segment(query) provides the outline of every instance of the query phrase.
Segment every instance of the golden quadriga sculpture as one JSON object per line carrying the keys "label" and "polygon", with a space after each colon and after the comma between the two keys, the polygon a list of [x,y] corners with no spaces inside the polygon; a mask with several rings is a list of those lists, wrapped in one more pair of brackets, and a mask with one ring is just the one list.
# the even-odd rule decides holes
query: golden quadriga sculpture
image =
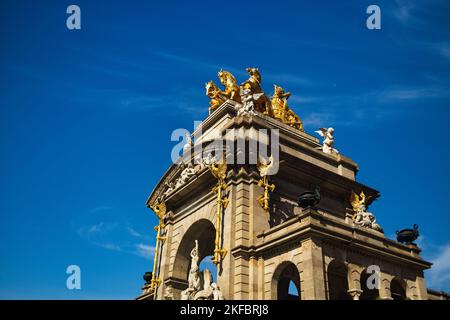
{"label": "golden quadriga sculpture", "polygon": [[238,85],[235,77],[229,72],[221,69],[218,73],[218,77],[224,88],[223,92],[213,81],[206,82],[206,94],[210,99],[209,113],[213,112],[222,104],[227,100],[231,100],[240,103],[244,103],[244,108],[250,115],[255,111],[267,115],[280,121],[300,131],[304,131],[303,123],[293,110],[289,108],[287,101],[291,94],[290,92],[286,92],[281,86],[274,85],[274,93],[271,99],[266,96],[261,87],[262,76],[257,68],[245,68],[250,77],[238,87]]}

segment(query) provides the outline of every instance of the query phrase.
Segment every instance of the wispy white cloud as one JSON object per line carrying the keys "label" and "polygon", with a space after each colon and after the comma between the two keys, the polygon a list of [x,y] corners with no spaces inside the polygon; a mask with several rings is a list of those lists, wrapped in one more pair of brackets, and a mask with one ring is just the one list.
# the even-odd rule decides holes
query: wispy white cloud
{"label": "wispy white cloud", "polygon": [[135,250],[136,248],[135,254],[139,256],[143,257],[147,259],[151,259],[153,256],[155,251],[155,247],[150,245],[148,245],[141,243],[139,243],[135,245]]}
{"label": "wispy white cloud", "polygon": [[432,261],[433,265],[431,269],[428,273],[428,279],[427,279],[429,286],[438,290],[450,290],[450,243],[439,248],[438,253]]}
{"label": "wispy white cloud", "polygon": [[132,226],[128,223],[121,223],[117,221],[101,221],[96,223],[83,225],[77,228],[76,232],[81,238],[98,247],[117,252],[134,255],[148,259],[152,257],[154,252],[154,247],[149,244],[145,244],[145,242],[150,243],[150,235],[145,235],[139,232]]}
{"label": "wispy white cloud", "polygon": [[437,42],[432,44],[432,48],[440,55],[446,59],[450,59],[450,43],[443,41],[445,42]]}
{"label": "wispy white cloud", "polygon": [[413,87],[395,88],[383,90],[374,93],[374,97],[380,102],[390,102],[410,100],[414,100],[430,98],[440,98],[449,96],[449,92],[444,88],[433,86],[421,86],[417,87]]}

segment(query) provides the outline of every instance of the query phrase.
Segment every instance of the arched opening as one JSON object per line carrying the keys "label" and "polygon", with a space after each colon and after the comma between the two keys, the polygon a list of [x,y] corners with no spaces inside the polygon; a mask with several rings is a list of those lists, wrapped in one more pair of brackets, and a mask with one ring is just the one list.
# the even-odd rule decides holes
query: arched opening
{"label": "arched opening", "polygon": [[291,262],[282,262],[276,269],[273,275],[272,282],[272,299],[283,300],[300,300],[300,277],[299,272],[296,266]]}
{"label": "arched opening", "polygon": [[362,292],[361,297],[360,295],[360,300],[375,300],[379,299],[379,291],[378,287],[374,281],[376,280],[374,273],[367,272],[367,269],[364,269],[364,270],[361,274],[360,280],[360,284]]}
{"label": "arched opening", "polygon": [[202,259],[199,264],[199,269],[202,270],[209,269],[213,278],[213,282],[217,282],[217,269],[216,265],[212,262],[214,257],[212,256],[214,255],[209,255],[211,256],[207,256]]}
{"label": "arched opening", "polygon": [[188,276],[191,260],[190,254],[195,245],[195,240],[198,240],[199,252],[200,270],[207,268],[210,270],[213,276],[214,280],[216,280],[216,270],[214,265],[209,257],[213,256],[214,252],[215,228],[212,222],[206,219],[200,219],[190,226],[189,228],[185,233],[178,247],[173,266],[173,285],[174,293],[178,293],[187,288],[188,286]]}
{"label": "arched opening", "polygon": [[391,280],[390,286],[391,296],[393,300],[406,300],[407,298],[405,289],[403,285],[404,282],[402,280],[395,278]]}
{"label": "arched opening", "polygon": [[348,292],[348,275],[347,268],[344,263],[334,260],[328,265],[327,273],[328,287],[328,300],[352,300]]}
{"label": "arched opening", "polygon": [[300,294],[294,282],[291,280],[289,283],[288,289],[288,293],[290,297],[296,297],[295,300],[298,300],[298,298],[300,295]]}

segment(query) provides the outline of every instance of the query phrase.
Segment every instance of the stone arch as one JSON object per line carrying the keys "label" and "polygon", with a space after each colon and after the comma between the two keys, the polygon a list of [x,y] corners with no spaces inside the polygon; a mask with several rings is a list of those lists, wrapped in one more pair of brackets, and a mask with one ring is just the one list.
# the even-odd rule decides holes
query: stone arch
{"label": "stone arch", "polygon": [[349,288],[349,275],[347,267],[344,263],[338,260],[334,259],[328,265],[326,274],[327,278],[327,295],[329,300],[352,300],[348,292]]}
{"label": "stone arch", "polygon": [[172,276],[179,284],[178,288],[180,291],[187,288],[187,282],[190,265],[190,259],[191,261],[190,253],[195,244],[195,240],[198,240],[199,246],[199,261],[202,261],[206,257],[214,254],[215,227],[211,221],[207,219],[199,219],[190,226],[184,234],[178,246],[174,260]]}
{"label": "stone arch", "polygon": [[[272,300],[297,300],[301,299],[300,280],[300,274],[295,264],[289,261],[284,261],[278,265],[273,274],[271,284]],[[298,296],[294,296],[289,294],[289,286],[291,281],[293,282],[298,292]]]}
{"label": "stone arch", "polygon": [[367,281],[372,274],[367,272],[367,268],[366,268],[361,272],[360,279],[360,287],[362,291],[360,298],[360,300],[376,300],[380,299],[379,288],[369,288],[367,284]]}
{"label": "stone arch", "polygon": [[390,282],[390,288],[391,298],[394,300],[407,300],[407,287],[406,282],[402,279],[398,277],[394,277]]}

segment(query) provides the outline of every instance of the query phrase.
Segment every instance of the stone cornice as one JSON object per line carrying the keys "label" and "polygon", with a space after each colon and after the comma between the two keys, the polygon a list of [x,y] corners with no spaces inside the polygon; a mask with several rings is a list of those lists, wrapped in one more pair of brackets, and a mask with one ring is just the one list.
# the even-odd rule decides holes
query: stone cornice
{"label": "stone cornice", "polygon": [[[345,246],[347,250],[351,249],[392,261],[394,260],[403,264],[412,264],[417,268],[422,270],[430,267],[432,264],[418,257],[411,256],[411,250],[417,253],[418,249],[415,249],[386,238],[381,234],[378,235],[376,231],[366,230],[362,228],[344,223],[329,220],[314,210],[306,210],[301,214],[291,217],[279,225],[257,235],[259,239],[254,245],[248,246],[237,246],[231,250],[232,254],[237,255],[241,255],[245,254],[253,256],[258,256],[270,251],[293,242],[299,244],[302,239],[313,237],[317,237],[323,240],[337,243],[341,246]],[[344,230],[352,232],[346,235],[344,232],[339,232],[331,229],[326,226],[327,223],[338,225]],[[378,245],[366,240],[367,238],[378,239],[383,245]],[[286,233],[286,228],[290,226],[292,230]],[[391,247],[396,247],[396,251],[386,247],[388,245]],[[298,224],[295,229],[291,227]]]}

